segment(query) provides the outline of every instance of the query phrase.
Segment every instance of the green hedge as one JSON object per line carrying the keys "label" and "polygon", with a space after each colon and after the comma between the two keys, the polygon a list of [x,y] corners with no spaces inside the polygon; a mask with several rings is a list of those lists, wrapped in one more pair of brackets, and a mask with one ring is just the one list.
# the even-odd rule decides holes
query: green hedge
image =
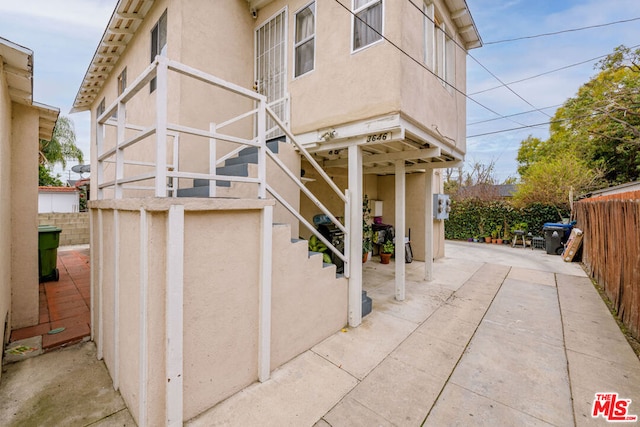
{"label": "green hedge", "polygon": [[514,224],[525,222],[528,226],[528,231],[537,236],[543,236],[543,224],[549,222],[558,223],[564,217],[569,217],[569,211],[552,206],[536,203],[521,209],[514,208],[510,203],[503,201],[481,201],[468,199],[461,201],[452,201],[451,210],[448,220],[445,220],[445,239],[466,240],[471,237],[483,237],[489,235],[499,225],[503,227],[503,233],[506,224],[510,232]]}

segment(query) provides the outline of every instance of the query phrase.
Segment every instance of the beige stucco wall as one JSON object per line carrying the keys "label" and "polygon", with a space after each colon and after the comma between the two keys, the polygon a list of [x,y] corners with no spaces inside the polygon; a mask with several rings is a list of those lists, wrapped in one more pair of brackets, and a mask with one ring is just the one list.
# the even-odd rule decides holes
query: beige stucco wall
{"label": "beige stucco wall", "polygon": [[[177,260],[167,260],[167,208],[176,203],[185,205],[184,266],[184,417],[189,419],[257,380],[258,356],[258,309],[260,265],[261,209],[272,202],[259,200],[167,199],[128,199],[120,201],[92,202],[92,285],[96,308],[93,312],[93,337],[103,351],[104,361],[134,417],[138,419],[140,380],[140,298],[142,251],[147,251],[148,292],[146,324],[148,328],[147,392],[149,425],[163,425],[165,409],[165,325],[166,265]],[[346,324],[347,308],[347,279],[335,279],[335,267],[323,268],[320,256],[308,259],[306,242],[291,244],[289,226],[275,226],[273,239],[272,368],[277,367],[334,333]],[[140,208],[146,209],[148,238],[142,241]]]}
{"label": "beige stucco wall", "polygon": [[[2,58],[0,56],[0,200],[9,200],[11,192],[11,132],[12,128],[11,115],[11,103],[4,74]],[[0,241],[0,346],[4,344],[9,338],[10,329],[4,330],[10,326],[11,288],[11,239],[5,238]],[[0,203],[0,236],[11,236],[11,203]]]}
{"label": "beige stucco wall", "polygon": [[39,114],[34,108],[14,103],[12,107],[13,122],[12,127],[11,172],[12,176],[10,200],[12,221],[10,234],[12,242],[20,242],[13,245],[11,253],[12,309],[12,328],[18,328],[37,324],[39,319],[38,300],[38,252],[37,213]]}

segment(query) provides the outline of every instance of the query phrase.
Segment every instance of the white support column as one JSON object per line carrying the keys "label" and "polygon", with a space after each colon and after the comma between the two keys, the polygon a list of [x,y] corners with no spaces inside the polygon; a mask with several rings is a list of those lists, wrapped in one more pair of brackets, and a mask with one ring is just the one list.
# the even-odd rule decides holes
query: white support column
{"label": "white support column", "polygon": [[267,206],[263,209],[262,216],[262,225],[261,252],[260,256],[261,264],[260,272],[259,309],[259,361],[258,359],[259,382],[265,382],[270,378],[271,330],[271,312],[272,290],[272,254],[273,248],[272,244],[273,238],[273,206]]}
{"label": "white support column", "polygon": [[143,427],[147,425],[147,392],[148,370],[148,331],[147,327],[148,313],[147,305],[149,272],[148,267],[148,247],[149,243],[148,236],[148,230],[147,213],[145,209],[141,207],[140,212],[140,234],[139,239],[140,251],[139,255],[140,257],[139,310],[140,315],[139,330],[139,396],[138,419],[138,425]]}
{"label": "white support column", "polygon": [[[217,142],[215,138],[209,138],[209,174],[216,174],[217,152]],[[216,180],[209,180],[209,197],[216,197],[217,193],[217,189]],[[211,133],[215,133],[217,128],[216,123],[211,122],[209,129]]]}
{"label": "white support column", "polygon": [[166,425],[170,427],[183,425],[183,313],[184,225],[184,205],[172,205],[169,209],[167,229],[166,292],[165,308],[166,336],[166,365],[165,369],[166,381]]}
{"label": "white support column", "polygon": [[[351,265],[353,261],[350,256],[351,254],[350,246],[351,244],[351,240],[350,236],[352,232],[351,227],[351,195],[350,191],[346,189],[344,194],[346,199],[344,216],[345,220],[345,226],[346,232],[344,240],[344,253],[346,257],[346,261],[344,263],[344,268],[343,273],[346,278],[350,278],[350,271]],[[360,258],[358,258],[354,261],[360,262]]]}
{"label": "white support column", "polygon": [[425,280],[429,281],[433,280],[433,267],[434,249],[433,242],[434,238],[433,215],[433,170],[428,168],[426,172],[425,193],[425,236],[424,240],[425,244]]}
{"label": "white support column", "polygon": [[167,135],[168,107],[167,103],[168,97],[168,75],[168,68],[164,58],[159,57],[159,63],[157,67],[156,82],[156,169],[155,192],[155,197],[167,197]]}
{"label": "white support column", "polygon": [[104,331],[103,327],[104,323],[103,307],[104,309],[104,294],[103,290],[104,274],[104,237],[105,239],[103,220],[103,210],[98,208],[98,235],[99,243],[98,247],[99,252],[98,263],[98,330],[97,353],[98,360],[103,360]]}
{"label": "white support column", "polygon": [[115,390],[119,390],[119,368],[120,364],[119,343],[120,339],[119,330],[120,315],[119,314],[120,301],[119,264],[120,264],[119,257],[120,250],[119,233],[119,217],[118,210],[114,209],[113,212],[113,221],[114,251],[113,255],[114,263],[114,270],[113,274],[114,284],[113,327],[113,356],[114,360],[113,385]]}
{"label": "white support column", "polygon": [[96,254],[98,246],[95,241],[96,234],[94,231],[95,222],[93,218],[94,211],[89,210],[89,239],[90,247],[95,248],[90,251],[90,299],[91,339],[95,344],[96,340],[96,320],[94,316],[96,312],[95,310],[97,297],[95,293],[95,288],[97,280],[95,278],[95,274],[98,256]]}
{"label": "white support column", "polygon": [[395,161],[395,277],[395,299],[402,302],[405,298],[405,271],[404,248],[404,244],[406,224],[406,186],[405,163],[404,159]]}
{"label": "white support column", "polygon": [[356,327],[360,325],[362,321],[362,234],[362,212],[363,190],[362,157],[362,152],[359,146],[353,145],[348,147],[348,181],[349,193],[351,197],[350,202],[351,207],[350,214],[350,223],[349,244],[351,264],[349,268],[348,315],[349,326]]}

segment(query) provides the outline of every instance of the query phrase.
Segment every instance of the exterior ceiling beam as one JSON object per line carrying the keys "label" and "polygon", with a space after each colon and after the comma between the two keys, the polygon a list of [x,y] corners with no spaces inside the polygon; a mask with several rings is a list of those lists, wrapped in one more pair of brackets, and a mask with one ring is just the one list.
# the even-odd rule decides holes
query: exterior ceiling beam
{"label": "exterior ceiling beam", "polygon": [[20,101],[28,103],[31,103],[32,99],[32,97],[31,93],[14,88],[9,87],[9,94],[11,99],[15,101]]}
{"label": "exterior ceiling beam", "polygon": [[453,19],[457,19],[462,17],[468,14],[469,12],[469,10],[465,8],[456,11],[451,14],[451,18]]}
{"label": "exterior ceiling beam", "polygon": [[142,18],[139,14],[135,13],[128,13],[120,12],[116,12],[116,14],[118,18],[127,19],[138,20],[138,21],[142,20]]}
{"label": "exterior ceiling beam", "polygon": [[[384,153],[366,156],[363,156],[363,164],[370,164],[400,160],[414,160],[438,157],[442,154],[439,147],[426,149],[401,151],[390,153]],[[348,163],[348,159],[340,159],[325,161],[323,166],[328,167],[346,166]]]}
{"label": "exterior ceiling beam", "polygon": [[[368,175],[375,174],[395,174],[396,170],[395,164],[390,165],[382,167],[368,167],[363,169],[363,173]],[[418,163],[410,165],[406,165],[404,169],[406,173],[411,172],[423,172],[427,171],[432,163]]]}
{"label": "exterior ceiling beam", "polygon": [[5,64],[3,68],[6,73],[22,78],[30,80],[32,75],[30,71],[14,67],[10,65],[6,64]]}

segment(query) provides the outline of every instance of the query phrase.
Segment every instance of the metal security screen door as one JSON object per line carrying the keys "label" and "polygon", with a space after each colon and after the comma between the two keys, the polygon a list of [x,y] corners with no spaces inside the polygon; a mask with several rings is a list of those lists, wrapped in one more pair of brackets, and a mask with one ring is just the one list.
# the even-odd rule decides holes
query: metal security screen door
{"label": "metal security screen door", "polygon": [[[266,96],[270,106],[283,122],[288,123],[288,99],[286,89],[286,10],[284,10],[256,30],[256,46],[255,79],[258,92]],[[281,129],[277,128],[266,135],[268,139],[284,135]],[[270,118],[267,122],[267,130],[273,129],[275,125]]]}

